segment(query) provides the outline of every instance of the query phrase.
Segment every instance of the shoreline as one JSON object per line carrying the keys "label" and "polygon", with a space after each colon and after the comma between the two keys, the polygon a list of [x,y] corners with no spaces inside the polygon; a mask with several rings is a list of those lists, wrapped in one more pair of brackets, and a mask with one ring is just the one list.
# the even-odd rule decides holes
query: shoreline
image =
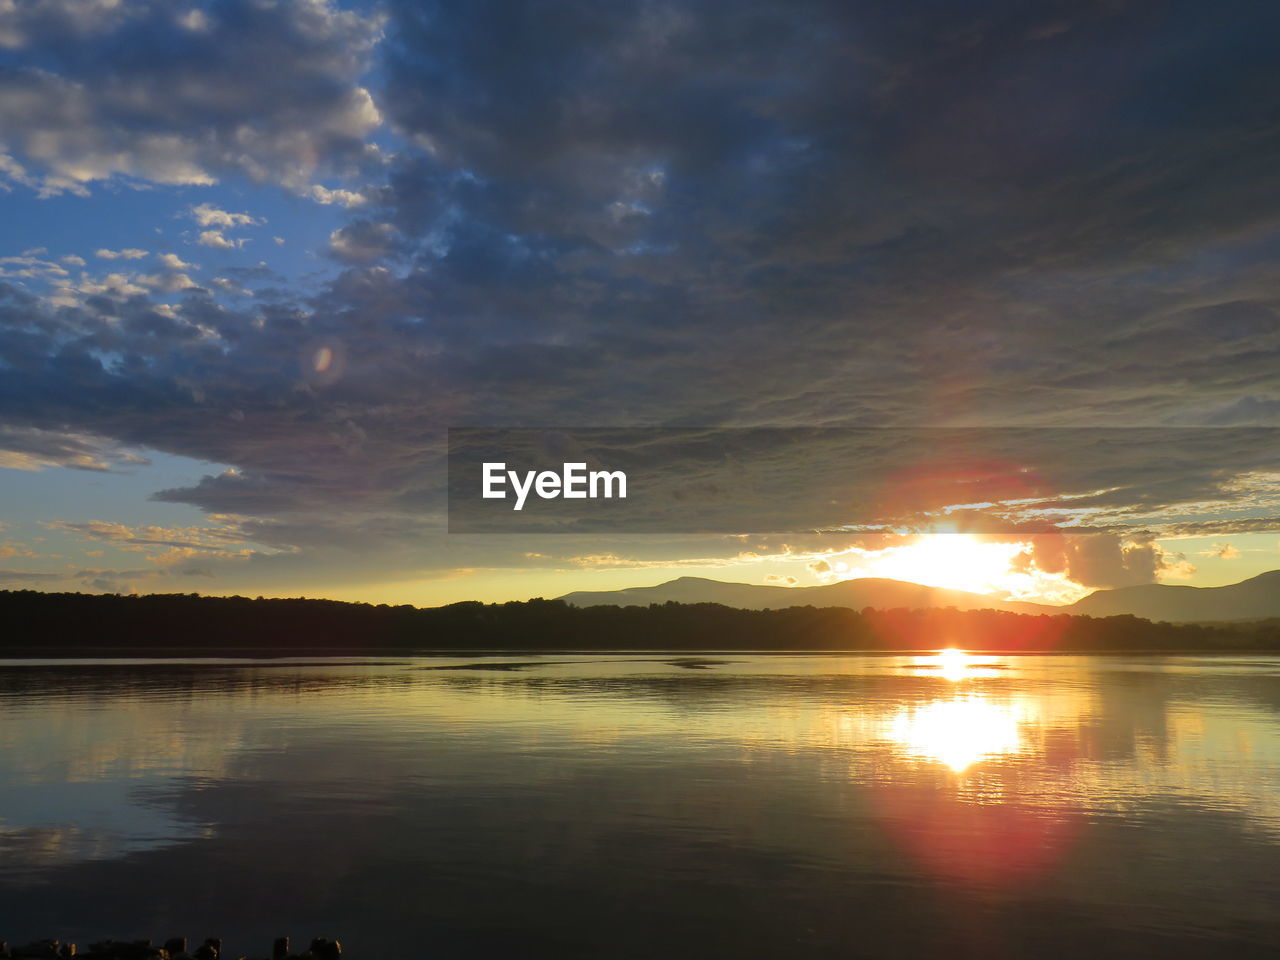
{"label": "shoreline", "polygon": [[[629,648],[595,649],[569,648],[498,648],[490,649],[428,648],[408,650],[401,648],[314,648],[266,652],[252,648],[228,648],[212,653],[206,648],[166,647],[65,647],[52,650],[36,647],[0,648],[0,665],[10,661],[114,660],[119,661],[203,661],[233,665],[271,662],[291,666],[307,666],[306,660],[346,661],[343,666],[392,665],[397,658],[473,658],[567,656],[653,656],[670,657],[696,655],[739,656],[928,656],[949,648],[935,647],[908,649],[813,649]],[[1040,656],[1280,656],[1280,651],[1251,648],[1188,649],[1180,648],[1030,650],[967,647],[957,648],[970,655],[1023,657]],[[365,664],[360,658],[378,658]]]}

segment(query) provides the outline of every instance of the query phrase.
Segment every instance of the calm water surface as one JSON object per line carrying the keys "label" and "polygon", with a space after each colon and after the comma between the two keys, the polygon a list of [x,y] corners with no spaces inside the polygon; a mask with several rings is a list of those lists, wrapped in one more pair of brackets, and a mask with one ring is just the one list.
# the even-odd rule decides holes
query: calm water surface
{"label": "calm water surface", "polygon": [[266,950],[272,936],[338,935],[352,959],[427,957],[1275,957],[1280,951],[1280,658],[771,656],[712,654],[698,659],[649,655],[281,662],[0,662],[0,939],[223,935],[232,954]]}

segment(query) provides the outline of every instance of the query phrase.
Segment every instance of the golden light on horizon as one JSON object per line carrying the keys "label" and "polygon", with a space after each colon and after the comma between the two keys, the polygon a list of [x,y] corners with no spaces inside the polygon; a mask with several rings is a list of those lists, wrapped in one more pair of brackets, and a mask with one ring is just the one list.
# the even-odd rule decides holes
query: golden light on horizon
{"label": "golden light on horizon", "polygon": [[955,684],[965,680],[989,678],[999,676],[1002,667],[990,657],[985,657],[951,646],[932,654],[914,657],[912,666],[922,674],[941,677]]}
{"label": "golden light on horizon", "polygon": [[856,548],[833,557],[828,561],[838,580],[868,577],[878,577],[911,582],[942,589],[953,589],[1005,599],[1057,604],[1071,603],[1092,592],[1061,573],[1046,573],[1028,561],[1033,547],[1029,542],[987,539],[975,534],[921,534],[910,542],[877,550]]}

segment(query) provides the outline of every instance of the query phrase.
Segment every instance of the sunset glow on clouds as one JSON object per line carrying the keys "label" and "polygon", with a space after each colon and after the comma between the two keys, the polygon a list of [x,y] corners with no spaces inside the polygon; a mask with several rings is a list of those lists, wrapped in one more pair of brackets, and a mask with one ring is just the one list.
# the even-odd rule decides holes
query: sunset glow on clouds
{"label": "sunset glow on clouds", "polygon": [[1058,603],[1072,602],[1088,594],[1090,589],[1069,579],[1064,572],[1046,573],[1029,563],[1034,549],[1031,543],[984,541],[968,535],[956,534],[919,538],[911,543],[877,550],[855,549],[813,562],[809,567],[822,579],[848,579],[856,577],[879,577],[911,581],[933,586],[993,595],[1005,599]]}
{"label": "sunset glow on clouds", "polygon": [[[6,544],[0,587],[336,596],[407,602],[518,598],[655,582],[684,573],[800,586],[859,576],[894,577],[1019,599],[1066,602],[1096,588],[1146,582],[1227,583],[1280,565],[1275,448],[1231,439],[1232,428],[1280,426],[1279,329],[1273,267],[1280,228],[1273,50],[1273,12],[1248,5],[1155,11],[1096,2],[1034,9],[994,0],[917,19],[888,5],[621,3],[603,20],[589,3],[519,4],[337,3],[326,0],[85,3],[41,0],[0,6],[0,484]],[[443,440],[449,426],[665,426],[1187,428],[1211,430],[1196,468],[1170,470],[1156,442],[1095,483],[1088,441],[1064,454],[1037,497],[1044,513],[1085,525],[1118,519],[1125,531],[1022,537],[974,532],[901,540],[833,536],[800,546],[799,535],[447,536]],[[887,505],[894,490],[929,494],[934,474],[881,475]],[[802,479],[813,463],[800,451],[778,470]],[[1011,486],[970,505],[1029,499]]]}

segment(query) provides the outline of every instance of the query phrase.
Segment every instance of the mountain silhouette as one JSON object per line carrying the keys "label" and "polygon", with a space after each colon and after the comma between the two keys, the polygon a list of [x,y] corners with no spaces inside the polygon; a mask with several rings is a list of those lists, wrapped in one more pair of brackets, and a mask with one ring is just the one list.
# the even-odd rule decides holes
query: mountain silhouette
{"label": "mountain silhouette", "polygon": [[673,601],[683,603],[716,603],[743,609],[766,610],[808,605],[876,609],[950,607],[962,610],[990,609],[1027,614],[1069,614],[1102,617],[1128,614],[1150,620],[1178,622],[1246,620],[1280,617],[1280,569],[1259,575],[1240,583],[1217,587],[1198,587],[1151,584],[1097,591],[1073,604],[1061,606],[995,599],[986,595],[881,578],[860,578],[811,587],[787,587],[728,582],[686,576],[653,586],[610,591],[568,593],[560,599],[574,606],[641,605]]}
{"label": "mountain silhouette", "polygon": [[954,607],[961,610],[991,609],[1030,614],[1063,612],[1063,608],[1027,602],[999,600],[985,595],[883,578],[860,578],[810,587],[787,587],[726,582],[696,577],[682,577],[654,586],[601,592],[579,591],[559,598],[574,606],[618,605],[623,606],[670,602],[693,603],[718,603],[736,608],[763,610],[802,606],[894,609],[907,608]]}
{"label": "mountain silhouette", "polygon": [[1151,584],[1098,591],[1069,606],[1060,609],[1064,612],[1100,617],[1127,614],[1151,620],[1176,622],[1246,620],[1280,617],[1280,569],[1264,573],[1239,583],[1215,587],[1200,587]]}

